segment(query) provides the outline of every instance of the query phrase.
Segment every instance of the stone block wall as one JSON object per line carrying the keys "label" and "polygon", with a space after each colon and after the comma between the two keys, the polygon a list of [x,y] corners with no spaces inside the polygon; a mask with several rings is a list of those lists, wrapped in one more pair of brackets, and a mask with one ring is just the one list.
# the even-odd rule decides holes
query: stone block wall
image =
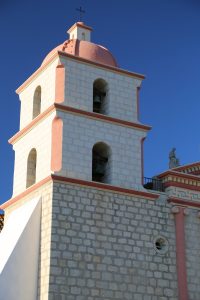
{"label": "stone block wall", "polygon": [[121,74],[105,68],[101,68],[96,66],[67,58],[61,58],[61,62],[65,65],[65,104],[72,107],[92,112],[93,110],[93,83],[95,80],[100,78],[105,80],[108,85],[108,91],[107,95],[109,99],[108,110],[108,115],[112,117],[134,122],[138,122],[137,117],[137,87],[141,85],[141,80],[137,79],[125,74]]}
{"label": "stone block wall", "polygon": [[200,219],[199,210],[191,208],[188,208],[187,211],[188,214],[184,217],[185,223],[185,229],[186,251],[186,255],[187,275],[188,287],[189,299],[199,299],[200,295]]}
{"label": "stone block wall", "polygon": [[83,116],[74,115],[66,112],[58,112],[58,116],[63,120],[63,130],[62,171],[58,173],[64,176],[88,180],[92,181],[92,149],[95,143],[100,142],[106,143],[111,148],[111,170],[108,183],[128,188],[143,189],[141,182],[142,171],[141,160],[141,139],[146,136],[146,132],[142,130],[109,123],[101,120],[96,120]]}
{"label": "stone block wall", "polygon": [[[171,214],[171,208],[166,200],[166,196],[162,195],[156,202],[149,200],[128,195],[62,183],[54,183],[53,192],[51,256],[50,266],[49,299],[88,300],[128,299],[133,300],[161,300],[178,300],[177,287],[176,266],[174,215]],[[165,253],[161,253],[155,246],[155,239],[160,236],[164,237],[168,245]]]}

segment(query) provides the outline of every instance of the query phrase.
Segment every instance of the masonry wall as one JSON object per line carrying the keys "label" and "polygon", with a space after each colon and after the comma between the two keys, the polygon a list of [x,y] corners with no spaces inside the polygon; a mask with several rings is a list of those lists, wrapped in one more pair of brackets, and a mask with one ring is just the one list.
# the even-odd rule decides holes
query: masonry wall
{"label": "masonry wall", "polygon": [[200,295],[200,222],[199,211],[196,209],[189,208],[187,209],[188,215],[185,216],[185,225],[186,247],[186,255],[187,271],[188,289],[189,295],[189,299],[199,299]]}
{"label": "masonry wall", "polygon": [[[186,261],[187,275],[188,289],[189,299],[193,300],[194,299],[199,299],[200,291],[200,254],[199,256],[200,250],[200,219],[199,210],[194,208],[190,207],[186,209],[187,213],[184,218],[185,237],[186,249]],[[199,191],[192,190],[179,187],[173,187],[173,186],[166,189],[167,194],[171,197],[180,198],[181,200],[185,200],[198,203],[200,200],[200,195]]]}
{"label": "masonry wall", "polygon": [[[122,194],[61,183],[54,183],[53,193],[51,257],[49,299],[88,300],[128,299],[145,300],[151,299],[158,300],[177,300],[176,256],[175,251],[175,237],[174,218],[171,212],[171,208],[166,200],[166,196],[162,195],[156,202]],[[155,240],[160,235],[167,239],[169,248],[165,254],[159,254],[155,249]]]}
{"label": "masonry wall", "polygon": [[36,183],[51,174],[51,135],[52,121],[55,116],[55,112],[52,112],[47,118],[43,120],[34,127],[26,134],[14,144],[13,148],[15,151],[14,179],[13,188],[13,196],[14,196],[22,192],[26,189],[27,165],[28,156],[32,148],[35,148],[37,152],[36,177]]}
{"label": "masonry wall", "polygon": [[141,182],[142,173],[141,158],[141,139],[146,136],[146,132],[139,129],[125,127],[125,126],[113,124],[104,121],[91,119],[87,117],[75,115],[68,113],[57,112],[63,121],[63,148],[62,153],[63,157],[62,162],[62,171],[58,174],[65,176],[87,180],[92,180],[92,149],[95,143],[100,142],[106,143],[111,149],[111,170],[108,183],[128,188],[143,189]]}
{"label": "masonry wall", "polygon": [[41,112],[42,112],[48,108],[48,107],[54,103],[55,99],[55,75],[56,67],[58,64],[58,57],[57,59],[48,65],[44,70],[40,72],[36,78],[20,93],[21,106],[20,119],[20,130],[30,123],[32,121],[33,117],[32,118],[33,112],[33,100],[35,91],[38,86],[41,86]]}
{"label": "masonry wall", "polygon": [[101,68],[93,65],[84,63],[67,58],[61,58],[61,62],[65,65],[65,104],[76,108],[92,112],[93,110],[93,83],[96,79],[101,78],[107,82],[108,86],[108,91],[107,95],[108,99],[108,115],[117,118],[133,122],[137,122],[137,87],[141,85],[141,80],[132,77],[125,74],[120,74],[116,72],[106,69]]}

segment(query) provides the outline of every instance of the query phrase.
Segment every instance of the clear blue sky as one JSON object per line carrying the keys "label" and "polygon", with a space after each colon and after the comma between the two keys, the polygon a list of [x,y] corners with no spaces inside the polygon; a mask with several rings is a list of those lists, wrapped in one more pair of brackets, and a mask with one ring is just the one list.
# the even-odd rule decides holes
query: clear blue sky
{"label": "clear blue sky", "polygon": [[145,176],[152,176],[168,169],[168,153],[172,147],[176,147],[181,164],[185,164],[200,160],[200,142],[199,137],[200,115],[200,0],[103,0],[99,1],[91,0],[74,1],[60,0],[1,0],[0,5],[0,76],[1,80],[0,89],[1,100],[0,137],[0,163],[1,167],[0,180],[0,203],[5,201],[11,197],[12,189],[14,154],[7,140],[18,131],[20,103],[14,90],[25,81],[40,65],[46,54],[57,45],[67,39],[66,30],[79,19],[76,8],[82,5],[86,11],[84,22],[88,25],[93,27],[92,41],[105,46],[113,53],[120,67],[131,71],[145,74],[146,78],[143,83],[140,100],[141,121],[153,127],[145,142]]}

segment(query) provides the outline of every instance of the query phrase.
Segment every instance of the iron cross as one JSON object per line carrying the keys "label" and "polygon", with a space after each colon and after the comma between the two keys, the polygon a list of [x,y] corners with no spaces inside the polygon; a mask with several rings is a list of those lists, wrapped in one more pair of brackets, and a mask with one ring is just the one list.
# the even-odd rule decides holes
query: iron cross
{"label": "iron cross", "polygon": [[76,10],[80,12],[80,21],[82,21],[82,14],[86,12],[82,9],[81,5],[80,8],[76,8]]}

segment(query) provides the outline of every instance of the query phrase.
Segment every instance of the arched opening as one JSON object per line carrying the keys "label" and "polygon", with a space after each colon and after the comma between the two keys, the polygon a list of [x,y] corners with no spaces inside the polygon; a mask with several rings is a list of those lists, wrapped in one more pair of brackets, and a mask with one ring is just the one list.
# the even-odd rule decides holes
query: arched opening
{"label": "arched opening", "polygon": [[26,188],[27,188],[34,184],[36,181],[36,168],[37,158],[37,154],[36,149],[32,149],[29,154],[28,156],[27,165],[27,171]]}
{"label": "arched opening", "polygon": [[41,111],[41,88],[42,87],[38,86],[35,91],[33,101],[33,119],[39,115]]}
{"label": "arched opening", "polygon": [[106,144],[102,142],[98,142],[93,146],[92,153],[92,180],[98,182],[108,183],[110,182],[111,172],[111,152],[110,147]]}
{"label": "arched opening", "polygon": [[107,102],[108,94],[107,96],[108,90],[108,85],[105,80],[101,79],[96,79],[93,84],[93,112],[103,114],[107,114],[108,108],[108,100]]}
{"label": "arched opening", "polygon": [[82,35],[82,40],[85,40],[85,32],[83,32]]}

